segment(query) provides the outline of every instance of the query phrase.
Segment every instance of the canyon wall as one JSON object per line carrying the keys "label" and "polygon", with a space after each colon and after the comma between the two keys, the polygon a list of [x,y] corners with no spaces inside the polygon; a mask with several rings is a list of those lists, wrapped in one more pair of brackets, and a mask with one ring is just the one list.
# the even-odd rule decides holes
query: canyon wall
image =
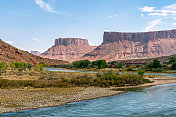
{"label": "canyon wall", "polygon": [[55,45],[50,48],[45,52],[40,55],[41,57],[53,59],[68,61],[72,61],[77,60],[87,53],[95,49],[97,47],[95,46],[90,46],[87,39],[73,38],[60,38],[55,40]]}
{"label": "canyon wall", "polygon": [[92,51],[84,55],[81,59],[85,59],[94,60],[104,59],[108,61],[112,61],[124,59],[130,59],[149,58],[158,57],[162,56],[166,56],[176,54],[176,30],[168,30],[164,31],[160,31],[144,32],[131,33],[115,32],[104,32],[103,43],[95,49]]}

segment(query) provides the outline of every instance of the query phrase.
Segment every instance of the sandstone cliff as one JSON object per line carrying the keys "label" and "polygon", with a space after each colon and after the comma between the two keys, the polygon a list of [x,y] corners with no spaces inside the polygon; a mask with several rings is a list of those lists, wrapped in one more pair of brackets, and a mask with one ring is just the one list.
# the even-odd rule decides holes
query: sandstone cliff
{"label": "sandstone cliff", "polygon": [[29,63],[35,65],[41,63],[39,62],[43,62],[50,65],[60,64],[64,64],[68,62],[62,61],[61,61],[49,59],[44,58],[37,56],[34,55],[29,53],[29,52],[18,49],[6,43],[0,39],[0,61],[3,62],[9,63],[16,62],[24,62]]}
{"label": "sandstone cliff", "polygon": [[151,58],[155,57],[166,56],[176,54],[176,30],[168,30],[164,31],[158,31],[146,32],[132,33],[112,32],[105,32],[104,35],[103,39],[103,43],[94,50],[86,54],[81,58],[83,59],[96,60],[100,59],[104,59],[108,61],[112,61],[122,59],[128,59],[147,58]]}
{"label": "sandstone cliff", "polygon": [[68,61],[72,61],[77,60],[87,53],[91,51],[97,47],[95,46],[90,46],[88,42],[89,41],[85,39],[75,38],[60,38],[55,40],[55,45],[50,48],[45,52],[40,55],[41,57],[55,59]]}

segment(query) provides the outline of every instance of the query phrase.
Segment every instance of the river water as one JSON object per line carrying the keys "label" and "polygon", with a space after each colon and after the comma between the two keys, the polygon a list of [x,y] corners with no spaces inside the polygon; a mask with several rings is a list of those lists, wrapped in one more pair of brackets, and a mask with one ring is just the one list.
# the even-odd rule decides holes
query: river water
{"label": "river water", "polygon": [[[122,94],[109,97],[102,98],[91,100],[79,102],[70,103],[64,106],[53,107],[49,108],[45,108],[33,110],[28,110],[22,111],[15,113],[15,112],[3,114],[0,115],[0,117],[6,116],[9,117],[176,117],[176,84],[162,84],[164,85],[159,85],[146,88],[137,88],[134,90],[127,91],[127,92]],[[175,76],[175,74],[169,74],[169,76]],[[166,75],[168,74],[163,74]]]}

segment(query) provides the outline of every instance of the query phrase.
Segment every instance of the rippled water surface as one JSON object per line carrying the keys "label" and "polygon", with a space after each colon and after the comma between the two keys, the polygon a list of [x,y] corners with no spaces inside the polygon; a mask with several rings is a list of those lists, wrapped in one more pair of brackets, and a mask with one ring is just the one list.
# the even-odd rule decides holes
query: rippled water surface
{"label": "rippled water surface", "polygon": [[[81,71],[71,70],[59,68],[46,68],[46,70],[50,71],[54,71],[67,72],[73,72],[86,73],[96,73],[98,72],[90,71]],[[164,73],[144,73],[147,75],[154,75],[167,76],[171,76],[176,77],[176,74]],[[121,71],[120,73],[122,73]]]}
{"label": "rippled water surface", "polygon": [[[147,88],[140,88],[131,90],[123,94],[118,95],[104,98],[102,98],[80,102],[71,103],[67,105],[63,106],[49,108],[45,108],[33,110],[29,110],[21,111],[17,113],[13,112],[12,113],[0,114],[0,117],[54,117],[176,117],[176,84],[163,84],[165,85],[160,85]],[[52,71],[73,72],[83,72],[81,71],[66,70],[58,69],[54,69],[52,68],[47,70]],[[158,73],[145,73],[148,74],[155,75],[172,76],[176,77],[176,74]],[[84,72],[88,73],[92,73],[91,71],[87,72],[87,71]]]}
{"label": "rippled water surface", "polygon": [[80,102],[71,103],[67,105],[58,107],[46,108],[34,110],[31,110],[21,111],[17,113],[9,113],[0,115],[0,117],[2,116],[13,117],[165,117],[167,116],[172,117],[176,117],[176,84],[166,84],[164,85],[160,85],[147,88],[140,89],[136,89],[136,91],[129,91],[123,94],[118,95],[109,97],[86,101]]}

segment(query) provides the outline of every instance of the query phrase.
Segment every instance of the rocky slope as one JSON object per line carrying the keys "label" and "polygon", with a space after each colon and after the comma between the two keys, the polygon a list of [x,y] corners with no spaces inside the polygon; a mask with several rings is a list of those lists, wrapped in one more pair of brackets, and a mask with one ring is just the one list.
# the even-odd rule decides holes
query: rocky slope
{"label": "rocky slope", "polygon": [[69,61],[77,60],[87,53],[91,51],[97,47],[95,46],[90,46],[87,39],[73,38],[60,38],[55,40],[55,45],[50,48],[45,52],[40,55],[41,57],[55,59]]}
{"label": "rocky slope", "polygon": [[16,62],[24,62],[29,63],[35,65],[41,62],[43,62],[50,65],[59,64],[64,64],[68,62],[62,61],[61,61],[49,59],[44,58],[37,56],[34,55],[29,53],[29,52],[18,49],[6,43],[0,39],[0,59],[1,63],[2,61],[7,63]]}
{"label": "rocky slope", "polygon": [[111,61],[125,59],[131,59],[148,58],[152,58],[156,57],[165,56],[176,54],[176,30],[168,30],[164,31],[158,31],[146,32],[132,33],[112,32],[106,32],[104,33],[103,42],[102,44],[92,51],[86,54],[81,58],[83,59],[96,60],[100,59],[104,59],[108,61]]}

